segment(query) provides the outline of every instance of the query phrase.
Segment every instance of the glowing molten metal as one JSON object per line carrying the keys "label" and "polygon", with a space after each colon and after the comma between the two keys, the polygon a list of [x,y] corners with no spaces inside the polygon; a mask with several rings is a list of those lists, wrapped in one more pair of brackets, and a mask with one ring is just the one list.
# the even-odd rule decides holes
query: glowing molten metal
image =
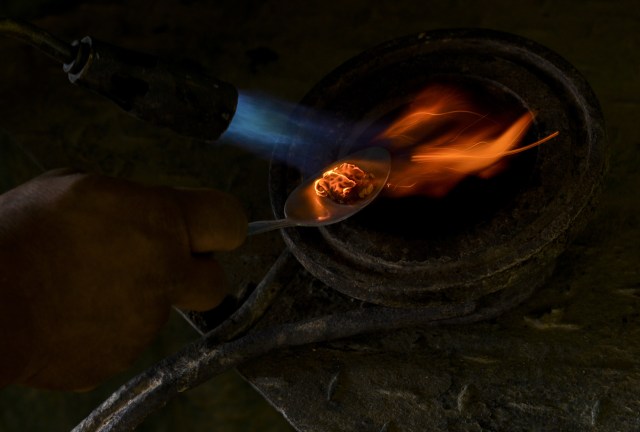
{"label": "glowing molten metal", "polygon": [[445,195],[467,176],[474,175],[483,178],[489,178],[504,169],[506,165],[504,158],[530,149],[557,136],[557,131],[540,140],[518,148],[533,120],[533,114],[528,112],[515,119],[497,121],[486,114],[479,114],[470,101],[456,90],[442,86],[432,86],[422,92],[412,105],[409,111],[391,124],[378,138],[387,141],[387,148],[395,155],[386,193],[393,196],[420,194],[438,197]]}
{"label": "glowing molten metal", "polygon": [[367,173],[357,166],[353,164],[345,162],[323,173],[322,177],[315,181],[314,188],[317,195],[324,197],[328,197],[341,204],[351,204],[366,198],[373,190],[374,186],[373,181],[374,177],[373,174]]}

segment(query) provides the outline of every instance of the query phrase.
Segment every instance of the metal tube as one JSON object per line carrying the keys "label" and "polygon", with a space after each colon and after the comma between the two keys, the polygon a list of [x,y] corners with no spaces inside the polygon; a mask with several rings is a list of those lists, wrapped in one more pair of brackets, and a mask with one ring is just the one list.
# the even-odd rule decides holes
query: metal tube
{"label": "metal tube", "polygon": [[7,18],[0,18],[0,33],[21,41],[25,42],[39,49],[50,57],[63,63],[71,62],[75,56],[75,49],[68,43],[57,38],[45,31],[29,23],[18,20]]}
{"label": "metal tube", "polygon": [[477,306],[473,303],[455,305],[448,309],[437,307],[428,307],[412,309],[397,309],[377,306],[280,325],[249,333],[239,339],[219,345],[215,337],[206,337],[188,346],[173,356],[165,359],[152,368],[137,376],[119,389],[75,428],[72,432],[116,432],[133,430],[151,413],[162,407],[173,397],[202,383],[214,376],[249,360],[268,353],[273,350],[339,339],[365,333],[391,330],[419,325],[435,325],[453,320],[458,316],[470,314]]}

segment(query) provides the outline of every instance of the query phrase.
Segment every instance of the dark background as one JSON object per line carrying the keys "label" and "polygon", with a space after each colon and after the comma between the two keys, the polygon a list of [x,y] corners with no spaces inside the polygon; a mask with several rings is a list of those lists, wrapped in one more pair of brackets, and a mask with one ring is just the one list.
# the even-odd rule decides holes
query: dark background
{"label": "dark background", "polygon": [[[598,266],[583,283],[630,293],[624,305],[637,317],[640,304],[638,189],[640,185],[640,135],[638,128],[640,93],[640,11],[632,0],[608,1],[488,1],[478,2],[456,1],[272,1],[228,0],[212,2],[194,0],[82,1],[2,0],[0,15],[24,17],[67,40],[89,35],[126,47],[178,59],[189,58],[202,64],[215,75],[244,89],[260,89],[292,102],[300,99],[320,78],[353,55],[389,39],[436,28],[485,27],[514,33],[534,40],[561,54],[584,74],[602,103],[611,149],[611,167],[598,214],[564,260],[578,260],[571,270],[579,275],[584,266]],[[69,84],[59,66],[31,48],[9,40],[0,40],[0,182],[5,189],[38,174],[42,169],[69,166],[156,184],[215,187],[232,192],[243,201],[251,220],[270,217],[266,188],[267,162],[224,142],[213,145],[186,139],[128,117],[109,102]],[[291,431],[284,419],[233,372],[229,372],[178,398],[142,425],[141,430]],[[70,430],[128,377],[118,376],[94,392],[78,395],[14,388],[0,390],[0,431]],[[282,245],[277,233],[249,240],[240,250],[221,257],[236,287],[257,284]],[[142,370],[197,336],[176,314],[155,344],[133,370]],[[587,253],[580,248],[585,244],[599,245]],[[554,280],[571,278],[563,273]],[[637,375],[638,364],[630,365]]]}

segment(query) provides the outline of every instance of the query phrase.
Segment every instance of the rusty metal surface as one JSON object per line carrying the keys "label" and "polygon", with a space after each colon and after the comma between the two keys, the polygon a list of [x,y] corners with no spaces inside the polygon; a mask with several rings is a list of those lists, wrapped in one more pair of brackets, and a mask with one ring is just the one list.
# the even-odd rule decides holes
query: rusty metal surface
{"label": "rusty metal surface", "polygon": [[424,430],[617,430],[634,431],[639,425],[638,381],[640,377],[637,359],[640,352],[637,341],[639,330],[638,313],[634,307],[638,294],[633,282],[618,280],[615,285],[606,282],[611,271],[624,271],[625,261],[611,268],[610,261],[616,256],[632,252],[632,240],[615,252],[602,253],[584,238],[562,260],[552,281],[524,305],[490,322],[430,329],[423,328],[383,333],[323,345],[284,351],[241,367],[241,371],[265,395],[280,406],[289,420],[300,430],[381,431],[386,424],[387,430],[417,431]]}

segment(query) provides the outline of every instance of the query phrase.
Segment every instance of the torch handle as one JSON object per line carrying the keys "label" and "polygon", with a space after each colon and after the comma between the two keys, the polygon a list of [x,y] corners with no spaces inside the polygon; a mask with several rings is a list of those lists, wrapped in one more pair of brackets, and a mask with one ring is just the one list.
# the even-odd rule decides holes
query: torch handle
{"label": "torch handle", "polygon": [[68,43],[29,23],[0,16],[0,36],[5,35],[29,43],[54,59],[61,61],[70,81],[110,99],[131,115],[159,126],[169,128],[181,135],[208,141],[216,140],[227,128],[235,114],[238,97],[238,92],[234,86],[210,75],[199,66],[188,61],[176,62],[167,62],[153,56],[128,50],[88,37]]}
{"label": "torch handle", "polygon": [[70,81],[111,99],[129,114],[159,126],[167,127],[182,135],[210,141],[217,139],[226,129],[234,116],[238,97],[237,89],[230,84],[209,76],[198,66],[184,62],[178,63],[171,63],[147,54],[130,51],[89,37],[71,43],[77,54],[72,61],[64,64],[64,69],[67,73]]}

